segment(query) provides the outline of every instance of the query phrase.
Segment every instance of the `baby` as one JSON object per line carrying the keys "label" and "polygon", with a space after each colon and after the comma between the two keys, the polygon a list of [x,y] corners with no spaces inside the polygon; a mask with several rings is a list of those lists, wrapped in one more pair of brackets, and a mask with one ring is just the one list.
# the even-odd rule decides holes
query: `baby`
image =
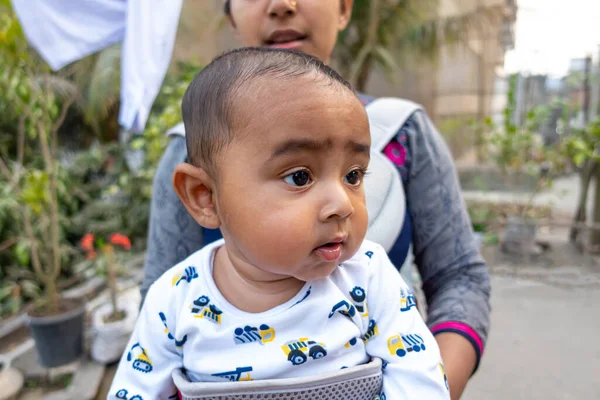
{"label": "baby", "polygon": [[178,165],[172,178],[176,192],[192,217],[203,227],[221,230],[225,239],[208,245],[168,271],[151,287],[110,391],[108,399],[165,399],[177,396],[171,373],[178,368],[184,370],[189,380],[207,382],[285,378],[310,376],[367,363],[373,356],[384,360],[382,399],[449,399],[437,344],[421,318],[412,294],[380,246],[364,239],[368,222],[363,182],[369,162],[370,135],[367,114],[351,86],[333,70],[312,56],[285,50],[250,48],[231,51],[215,59],[193,80],[184,97],[182,107],[189,163]]}

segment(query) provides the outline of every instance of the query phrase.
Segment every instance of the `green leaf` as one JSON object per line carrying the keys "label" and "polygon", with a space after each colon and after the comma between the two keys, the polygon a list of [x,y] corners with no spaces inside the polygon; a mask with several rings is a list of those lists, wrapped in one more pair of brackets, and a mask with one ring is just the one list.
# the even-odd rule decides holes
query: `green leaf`
{"label": "green leaf", "polygon": [[573,157],[573,162],[577,165],[575,166],[581,167],[586,160],[587,158],[585,154],[586,153],[579,152],[581,153],[576,153]]}
{"label": "green leaf", "polygon": [[19,264],[23,266],[28,266],[30,262],[30,246],[28,243],[22,242],[18,242],[14,247],[14,255]]}

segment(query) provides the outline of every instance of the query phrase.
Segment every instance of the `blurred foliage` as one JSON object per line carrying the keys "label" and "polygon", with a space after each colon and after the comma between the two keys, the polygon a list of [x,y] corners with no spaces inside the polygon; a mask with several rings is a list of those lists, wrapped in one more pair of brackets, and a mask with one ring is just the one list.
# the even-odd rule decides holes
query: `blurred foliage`
{"label": "blurred foliage", "polygon": [[456,160],[467,154],[474,146],[474,135],[472,119],[467,117],[459,118],[451,118],[442,120],[442,121],[436,125],[440,133],[444,138],[450,149],[453,157]]}
{"label": "blurred foliage", "polygon": [[[181,100],[188,85],[201,67],[194,64],[180,64],[175,72],[167,77],[153,108],[145,130],[143,134],[134,136],[125,146],[117,144],[92,146],[87,152],[81,152],[73,162],[74,168],[73,173],[80,171],[79,179],[93,184],[93,196],[88,196],[87,200],[73,220],[73,229],[78,238],[87,233],[106,235],[113,232],[120,232],[131,238],[135,248],[139,251],[145,247],[153,179],[161,157],[168,142],[166,131],[181,121]],[[139,167],[130,167],[127,162],[127,153],[132,151],[141,151],[144,156],[143,164]]]}
{"label": "blurred foliage", "polygon": [[573,129],[570,135],[564,138],[564,144],[565,154],[576,166],[581,167],[587,161],[600,162],[600,118],[597,118],[582,129]]}
{"label": "blurred foliage", "polygon": [[443,44],[450,44],[465,40],[473,30],[479,29],[492,19],[501,18],[500,8],[477,8],[468,13],[446,17],[438,17],[438,11],[441,0],[354,0],[352,18],[347,29],[340,33],[334,54],[340,72],[360,91],[364,91],[370,72],[376,67],[388,73],[389,78],[406,61],[424,58],[430,60],[436,59]]}
{"label": "blurred foliage", "polygon": [[[539,192],[552,187],[554,177],[565,171],[569,163],[565,156],[565,147],[564,140],[550,146],[544,145],[540,132],[542,126],[547,123],[551,115],[551,111],[557,104],[536,106],[527,112],[524,122],[518,125],[515,123],[516,103],[515,88],[516,90],[517,75],[512,75],[509,79],[507,98],[507,104],[503,112],[503,122],[501,126],[496,125],[490,118],[486,118],[482,125],[477,121],[473,121],[473,130],[480,133],[481,146],[484,159],[489,160],[500,170],[502,174],[517,177],[521,174],[527,174],[535,179],[535,184],[531,191],[529,199],[526,204],[520,206],[517,214],[523,217],[536,217],[531,214],[533,202]],[[564,118],[569,118],[567,113]]]}
{"label": "blurred foliage", "polygon": [[[550,147],[544,145],[539,133],[540,127],[545,124],[550,116],[550,106],[541,105],[533,107],[527,114],[524,122],[519,127],[515,122],[516,98],[515,100],[516,75],[510,76],[507,105],[503,113],[503,126],[496,126],[489,117],[484,121],[486,130],[485,138],[487,158],[493,161],[504,174],[514,172],[525,172],[542,178],[548,177],[551,172],[561,171],[565,166],[562,150],[562,144]],[[547,180],[548,185],[551,180]]]}
{"label": "blurred foliage", "polygon": [[[0,318],[17,312],[21,306],[39,298],[45,285],[35,276],[31,254],[31,243],[24,229],[21,207],[24,203],[35,220],[32,225],[42,254],[50,251],[49,231],[52,223],[46,212],[50,197],[50,176],[39,148],[38,123],[43,122],[47,126],[56,121],[66,101],[72,102],[57,133],[55,164],[57,201],[59,210],[61,263],[64,267],[57,278],[59,288],[89,276],[93,268],[75,247],[84,234],[90,232],[104,235],[110,232],[122,232],[131,238],[135,251],[142,252],[146,238],[153,176],[167,141],[165,131],[181,120],[180,102],[187,85],[200,69],[199,65],[180,63],[168,75],[154,106],[145,132],[125,145],[116,142],[118,128],[115,124],[118,116],[120,48],[115,46],[77,62],[55,74],[28,45],[8,0],[0,0],[0,156],[15,179],[7,179],[6,175],[0,173]],[[142,167],[131,170],[126,159],[127,151],[144,150],[145,158]],[[19,194],[15,189],[16,185],[23,189]]]}
{"label": "blurred foliage", "polygon": [[[58,310],[57,281],[64,265],[72,256],[72,250],[65,239],[64,229],[68,222],[67,213],[72,210],[74,199],[64,179],[65,173],[58,158],[58,132],[71,105],[76,103],[77,93],[69,88],[56,89],[54,79],[49,73],[49,68],[30,49],[14,14],[9,10],[2,10],[0,24],[0,58],[1,74],[0,78],[1,108],[7,116],[3,121],[2,138],[11,136],[4,131],[8,121],[13,123],[13,148],[9,140],[2,140],[3,145],[0,149],[0,188],[4,195],[3,214],[9,214],[10,223],[0,223],[3,233],[0,249],[14,253],[13,262],[2,260],[1,314],[13,312],[22,301],[18,295],[36,296],[42,286],[45,291],[45,304],[53,310]],[[22,266],[33,267],[33,273],[19,270]]]}

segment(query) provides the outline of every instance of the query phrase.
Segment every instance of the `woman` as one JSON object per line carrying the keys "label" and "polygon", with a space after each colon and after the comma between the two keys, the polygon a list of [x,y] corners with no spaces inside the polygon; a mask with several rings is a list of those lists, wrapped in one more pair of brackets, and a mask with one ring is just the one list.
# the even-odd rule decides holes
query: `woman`
{"label": "woman", "polygon": [[[406,122],[384,152],[398,167],[404,186],[407,202],[407,215],[398,242],[390,252],[390,257],[397,267],[403,264],[408,248],[406,244],[412,240],[415,262],[421,274],[428,307],[428,324],[440,346],[453,400],[459,399],[469,378],[477,368],[489,326],[489,279],[486,266],[473,239],[470,222],[460,191],[453,163],[446,145],[424,113],[418,110]],[[351,17],[352,0],[227,0],[225,8],[231,27],[245,46],[270,46],[298,49],[329,62],[339,31],[345,29]],[[205,244],[219,237],[218,232],[204,231],[192,220],[174,192],[171,182],[174,167],[186,158],[185,138],[173,136],[160,163],[154,184],[147,259],[142,294],[165,271]],[[362,96],[365,104],[373,99]]]}

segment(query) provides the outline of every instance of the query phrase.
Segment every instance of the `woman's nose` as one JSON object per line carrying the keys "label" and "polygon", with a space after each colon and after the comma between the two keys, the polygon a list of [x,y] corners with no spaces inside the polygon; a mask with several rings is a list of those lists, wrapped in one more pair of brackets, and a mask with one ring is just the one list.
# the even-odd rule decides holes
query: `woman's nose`
{"label": "woman's nose", "polygon": [[272,0],[269,5],[268,12],[269,16],[273,18],[282,18],[288,16],[293,16],[296,12],[297,0]]}

